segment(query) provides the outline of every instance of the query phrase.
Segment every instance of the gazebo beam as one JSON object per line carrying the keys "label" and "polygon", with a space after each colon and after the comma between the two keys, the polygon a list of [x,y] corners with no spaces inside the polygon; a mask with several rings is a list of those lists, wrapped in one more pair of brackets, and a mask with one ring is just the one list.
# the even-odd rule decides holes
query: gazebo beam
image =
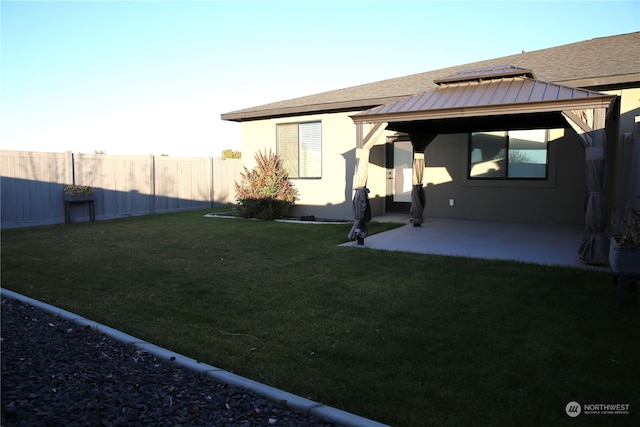
{"label": "gazebo beam", "polygon": [[366,136],[363,137],[364,134],[363,123],[356,123],[357,135],[357,143],[356,147],[370,149],[377,141],[382,134],[386,129],[387,122],[378,122],[380,123],[375,123],[374,128],[370,129]]}
{"label": "gazebo beam", "polygon": [[[563,111],[562,113],[565,117],[575,129],[575,125],[576,126],[586,133],[590,132],[594,129],[586,122],[586,120],[582,118],[574,111],[569,110],[567,111]],[[578,132],[578,130],[575,131]]]}

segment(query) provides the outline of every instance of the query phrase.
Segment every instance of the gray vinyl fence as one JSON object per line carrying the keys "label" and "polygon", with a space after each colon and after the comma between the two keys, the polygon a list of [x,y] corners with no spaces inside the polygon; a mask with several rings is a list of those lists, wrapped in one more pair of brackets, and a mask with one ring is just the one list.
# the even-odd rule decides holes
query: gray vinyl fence
{"label": "gray vinyl fence", "polygon": [[[1,228],[8,228],[61,223],[65,221],[63,190],[66,185],[87,185],[95,188],[95,219],[104,219],[214,207],[233,203],[235,194],[234,182],[239,180],[242,169],[241,161],[237,159],[191,158],[145,156],[122,156],[99,154],[87,154],[10,151],[0,151]],[[89,220],[88,205],[72,205],[71,222]]]}

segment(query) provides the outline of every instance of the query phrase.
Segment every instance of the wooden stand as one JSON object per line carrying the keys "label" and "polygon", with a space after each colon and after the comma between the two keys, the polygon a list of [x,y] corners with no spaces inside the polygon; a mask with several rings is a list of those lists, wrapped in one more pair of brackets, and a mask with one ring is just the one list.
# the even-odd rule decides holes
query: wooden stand
{"label": "wooden stand", "polygon": [[65,207],[65,223],[71,223],[71,205],[76,204],[89,204],[89,211],[90,221],[95,221],[95,211],[94,198],[85,198],[65,197],[64,201]]}

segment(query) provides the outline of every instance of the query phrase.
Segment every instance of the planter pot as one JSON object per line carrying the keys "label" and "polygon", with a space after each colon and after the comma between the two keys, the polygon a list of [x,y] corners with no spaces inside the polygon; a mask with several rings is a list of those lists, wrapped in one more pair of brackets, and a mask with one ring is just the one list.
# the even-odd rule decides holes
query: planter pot
{"label": "planter pot", "polygon": [[66,194],[65,192],[64,197],[64,201],[75,202],[89,201],[93,201],[95,196],[91,195],[81,194]]}
{"label": "planter pot", "polygon": [[640,247],[633,247],[629,248],[625,247],[618,247],[616,237],[611,237],[610,242],[609,261],[612,271],[617,274],[622,274],[630,276],[640,276]]}

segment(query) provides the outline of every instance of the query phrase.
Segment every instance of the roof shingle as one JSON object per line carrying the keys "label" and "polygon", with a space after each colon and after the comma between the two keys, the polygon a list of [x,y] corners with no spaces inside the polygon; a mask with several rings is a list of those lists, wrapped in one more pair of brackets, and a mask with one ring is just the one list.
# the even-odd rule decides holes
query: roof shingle
{"label": "roof shingle", "polygon": [[600,38],[529,52],[492,59],[354,86],[225,113],[220,117],[224,120],[242,121],[330,112],[361,110],[396,101],[405,97],[431,90],[437,87],[436,81],[468,69],[509,64],[535,72],[536,78],[544,81],[585,88],[600,90],[640,82],[640,32]]}

